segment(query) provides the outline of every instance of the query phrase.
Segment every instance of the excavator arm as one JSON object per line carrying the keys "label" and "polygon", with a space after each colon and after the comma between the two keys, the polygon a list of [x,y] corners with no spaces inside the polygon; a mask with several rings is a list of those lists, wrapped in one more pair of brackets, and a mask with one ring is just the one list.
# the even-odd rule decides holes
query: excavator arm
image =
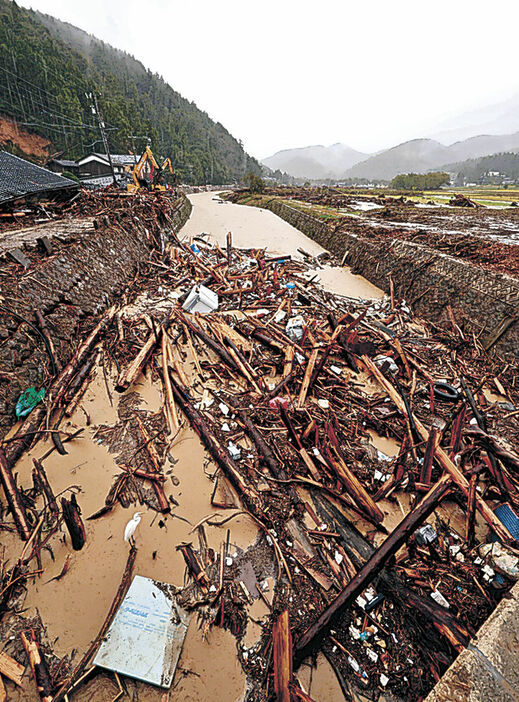
{"label": "excavator arm", "polygon": [[150,164],[151,178],[151,182],[153,182],[153,174],[154,170],[158,170],[159,167],[150,148],[147,145],[146,148],[138,162],[133,168],[132,175],[135,189],[142,187],[143,177],[143,172],[146,165],[148,162]]}
{"label": "excavator arm", "polygon": [[[150,148],[147,146],[141,157],[133,169],[132,173],[133,183],[127,186],[128,191],[136,191],[143,187],[150,187],[154,190],[161,190],[163,191],[167,189],[163,183],[163,175],[168,171],[174,177],[174,173],[170,157],[166,158],[160,168]],[[148,168],[149,180],[145,179],[146,168]]]}

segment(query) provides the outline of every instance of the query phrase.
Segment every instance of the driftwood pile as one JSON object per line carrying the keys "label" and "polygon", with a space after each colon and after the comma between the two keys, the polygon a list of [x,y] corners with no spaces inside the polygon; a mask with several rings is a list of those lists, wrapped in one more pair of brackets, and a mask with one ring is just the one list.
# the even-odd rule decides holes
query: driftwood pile
{"label": "driftwood pile", "polygon": [[[74,497],[58,504],[41,463],[35,466],[35,488],[45,494],[46,510],[36,515],[14,479],[16,461],[45,425],[51,429],[57,451],[72,438],[49,421],[80,400],[92,374],[92,355],[100,352],[117,370],[116,391],[127,391],[144,370],[163,386],[163,412],[152,421],[129,409],[126,416],[139,445],[121,461],[121,473],[95,518],[107,518],[116,504],[139,499],[161,513],[172,509],[164,490],[164,465],[169,439],[185,424],[197,432],[225,484],[240,500],[239,512],[251,515],[277,566],[277,582],[269,621],[257,646],[242,650],[242,663],[255,687],[251,699],[309,700],[296,675],[305,658],[323,650],[337,673],[347,699],[353,686],[375,697],[389,691],[404,700],[421,700],[514,582],[514,538],[493,511],[498,503],[519,510],[519,458],[512,448],[517,438],[517,391],[512,370],[496,360],[492,366],[476,342],[456,350],[462,334],[454,319],[452,337],[438,339],[432,327],[415,321],[405,303],[391,296],[379,301],[360,301],[324,291],[318,283],[320,261],[303,252],[304,261],[267,254],[264,250],[236,250],[229,235],[225,249],[207,243],[203,235],[190,243],[178,241],[153,254],[145,292],[132,304],[108,310],[49,388],[52,407],[35,409],[0,451],[0,474],[14,525],[26,545],[21,560],[0,578],[0,607],[7,610],[18,585],[41,571],[40,549],[64,520],[76,549],[83,545],[86,532]],[[193,582],[184,605],[201,610],[207,625],[225,626],[241,637],[245,609],[254,596],[240,580],[225,543],[218,555],[204,546],[203,524],[198,525],[200,548],[179,544]],[[81,676],[95,650],[94,645],[76,669],[42,682],[42,699],[59,700]],[[192,287],[206,286],[219,296],[219,311],[205,315],[187,312],[181,307]],[[372,445],[373,434],[394,440],[397,455],[387,456]],[[23,641],[30,660],[36,661],[37,638],[27,633]],[[491,402],[482,391],[488,385],[502,397]],[[484,548],[493,539],[501,550]],[[225,524],[225,516],[208,523]],[[95,644],[107,629],[109,616]]]}

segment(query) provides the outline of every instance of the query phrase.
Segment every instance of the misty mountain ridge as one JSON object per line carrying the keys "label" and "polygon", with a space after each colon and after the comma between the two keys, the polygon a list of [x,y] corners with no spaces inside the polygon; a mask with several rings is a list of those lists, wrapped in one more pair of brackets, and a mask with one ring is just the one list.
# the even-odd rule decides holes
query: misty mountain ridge
{"label": "misty mountain ridge", "polygon": [[330,146],[316,145],[279,151],[273,155],[262,160],[262,163],[274,171],[278,169],[295,177],[315,179],[333,178],[359,162],[369,157],[369,155],[355,150],[343,143],[337,143]]}
{"label": "misty mountain ridge", "polygon": [[[519,151],[519,131],[512,134],[474,136],[447,146],[436,140],[425,138],[410,140],[372,155],[365,155],[343,144],[336,144],[330,147],[315,146],[281,151],[261,161],[274,170],[279,169],[295,177],[314,179],[347,179],[390,180],[400,173],[424,173],[431,170],[441,169],[444,165],[490,155],[500,152],[512,152]],[[347,159],[353,160],[354,164],[348,165]],[[341,158],[342,153],[346,157],[343,162]]]}

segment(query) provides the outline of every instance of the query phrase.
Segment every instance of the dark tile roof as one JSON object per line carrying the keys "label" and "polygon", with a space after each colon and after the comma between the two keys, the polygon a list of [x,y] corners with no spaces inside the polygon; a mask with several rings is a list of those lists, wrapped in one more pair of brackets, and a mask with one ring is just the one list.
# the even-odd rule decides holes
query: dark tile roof
{"label": "dark tile roof", "polygon": [[53,162],[61,166],[68,167],[77,167],[77,165],[76,161],[63,159],[52,159],[52,163]]}
{"label": "dark tile roof", "polygon": [[[138,162],[140,157],[130,154],[111,154],[111,158],[113,165],[133,165]],[[108,163],[108,156],[104,153],[96,152],[92,155],[95,155],[103,159]]]}
{"label": "dark tile roof", "polygon": [[78,188],[77,183],[4,151],[0,151],[0,204],[26,195],[70,188]]}

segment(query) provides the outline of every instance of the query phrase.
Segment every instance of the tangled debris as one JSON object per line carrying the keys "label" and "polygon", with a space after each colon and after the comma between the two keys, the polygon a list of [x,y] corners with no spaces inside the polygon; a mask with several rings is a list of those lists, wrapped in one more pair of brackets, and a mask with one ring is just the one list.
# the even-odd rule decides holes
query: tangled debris
{"label": "tangled debris", "polygon": [[[94,374],[117,370],[116,391],[126,392],[118,406],[118,424],[99,428],[95,436],[115,454],[120,470],[101,508],[89,519],[108,519],[115,506],[139,502],[164,515],[175,507],[164,491],[167,458],[179,431],[187,425],[195,430],[219,472],[212,505],[236,510],[207,518],[195,525],[199,543],[178,543],[190,578],[180,596],[185,610],[198,612],[200,627],[227,627],[240,641],[245,633],[248,607],[257,599],[264,599],[270,613],[263,621],[261,638],[252,647],[240,646],[241,661],[251,683],[250,700],[309,699],[298,680],[297,668],[306,657],[323,651],[336,672],[347,700],[355,687],[373,699],[386,692],[404,700],[422,699],[518,577],[515,523],[519,502],[519,457],[511,448],[517,441],[518,396],[514,371],[498,360],[490,361],[477,342],[460,344],[459,331],[442,332],[414,317],[403,300],[362,301],[324,291],[318,283],[320,261],[304,253],[304,260],[270,256],[263,250],[237,250],[229,235],[225,251],[200,237],[188,244],[177,239],[149,255],[153,270],[125,304],[109,308],[77,349],[71,362],[49,381],[47,405],[36,408],[0,449],[0,475],[11,515],[0,527],[17,531],[24,544],[17,563],[3,563],[0,575],[0,613],[9,613],[23,594],[23,588],[43,571],[42,551],[53,534],[66,527],[75,548],[82,549],[86,530],[74,492],[59,504],[45,473],[45,460],[57,460],[75,434],[60,430],[57,420],[78,404]],[[119,591],[95,642],[74,668],[69,660],[45,668],[44,681],[35,662],[47,660],[29,626],[21,638],[43,699],[60,700],[80,681],[108,627],[130,581],[135,553],[132,548]],[[231,549],[228,532],[219,552],[208,547],[204,529],[211,525],[223,526],[243,512],[251,516],[262,537],[249,552]],[[16,461],[40,432],[51,431],[55,445],[35,467],[33,487],[21,489],[14,478]],[[163,385],[163,408],[158,414],[142,413],[128,392],[144,370]],[[218,296],[218,311],[204,315],[182,309],[190,292],[198,294],[202,285]],[[394,441],[394,457],[373,446],[373,435]],[[264,584],[269,576],[276,580],[273,599],[266,598]],[[11,658],[22,659],[19,645]],[[488,386],[500,395],[490,397]]]}

